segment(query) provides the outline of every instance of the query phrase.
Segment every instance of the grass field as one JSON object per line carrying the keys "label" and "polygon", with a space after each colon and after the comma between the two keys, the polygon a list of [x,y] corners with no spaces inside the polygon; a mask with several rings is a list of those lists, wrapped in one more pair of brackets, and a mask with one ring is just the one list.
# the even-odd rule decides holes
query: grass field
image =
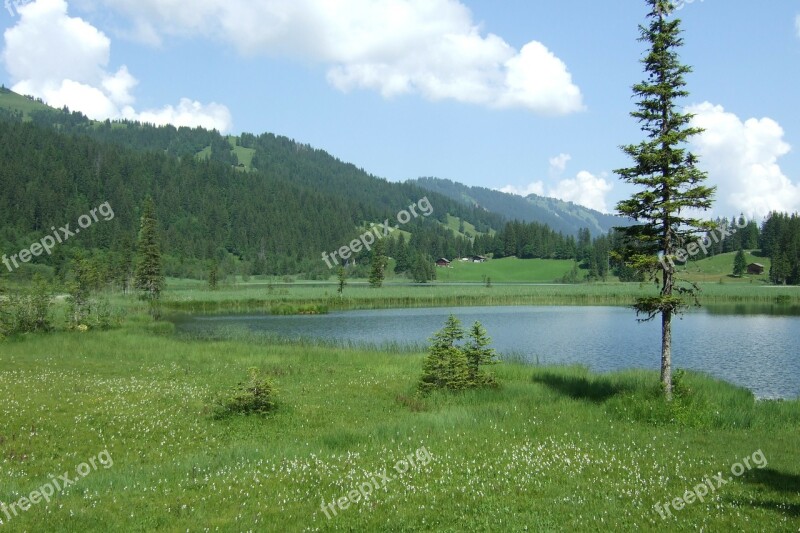
{"label": "grass field", "polygon": [[26,121],[29,117],[30,112],[44,110],[52,110],[52,108],[38,102],[33,101],[25,97],[9,91],[0,91],[0,108],[11,109],[17,111],[23,111]]}
{"label": "grass field", "polygon": [[[754,402],[749,392],[696,375],[689,375],[690,397],[667,410],[658,399],[657,375],[646,371],[594,376],[580,368],[536,367],[507,363],[494,367],[502,388],[453,396],[414,397],[423,355],[348,350],[297,345],[252,344],[244,341],[204,342],[171,338],[168,328],[131,311],[123,329],[108,332],[62,333],[6,341],[0,354],[0,454],[0,500],[9,506],[66,472],[75,483],[51,498],[1,518],[6,531],[599,531],[733,531],[797,531],[800,526],[800,402]],[[270,373],[279,391],[279,408],[272,416],[215,420],[209,416],[209,398],[242,380],[251,365]],[[726,475],[747,457],[751,468],[708,495],[663,519],[653,505],[671,501],[720,472]],[[374,477],[381,481],[369,499],[354,502],[327,518],[321,505],[340,499]],[[424,447],[432,460],[408,466],[400,461]],[[104,465],[80,466],[107,451]],[[767,464],[753,462],[760,450]]]}
{"label": "grass field", "polygon": [[245,170],[252,170],[252,160],[256,149],[243,147],[236,144],[236,138],[233,136],[228,136],[228,140],[234,153],[237,157],[240,164],[243,164]]}
{"label": "grass field", "polygon": [[734,260],[736,252],[722,254],[697,261],[691,261],[682,266],[678,267],[678,273],[693,281],[708,282],[721,281],[725,283],[768,283],[768,278],[771,262],[769,258],[756,255],[751,251],[745,251],[747,264],[754,263],[759,263],[765,266],[764,275],[752,275],[746,274],[739,278],[732,276]]}
{"label": "grass field", "polygon": [[483,282],[487,276],[494,282],[520,282],[551,283],[560,279],[573,268],[574,261],[570,260],[519,259],[513,257],[487,261],[483,263],[464,262],[457,259],[453,260],[449,268],[436,268],[437,281],[446,282]]}

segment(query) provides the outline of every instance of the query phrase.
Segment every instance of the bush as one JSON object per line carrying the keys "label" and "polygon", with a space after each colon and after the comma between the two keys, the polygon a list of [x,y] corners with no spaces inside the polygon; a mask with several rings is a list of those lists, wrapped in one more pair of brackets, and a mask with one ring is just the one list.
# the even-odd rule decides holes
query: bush
{"label": "bush", "polygon": [[252,367],[248,371],[248,376],[247,380],[239,384],[231,391],[216,398],[212,410],[215,418],[222,418],[233,415],[242,414],[246,415],[253,414],[263,415],[267,414],[276,408],[274,385],[259,369]]}
{"label": "bush", "polygon": [[2,309],[0,313],[0,337],[19,333],[46,332],[52,330],[52,325],[50,313],[50,307],[52,303],[52,292],[49,284],[40,276],[36,275],[31,288],[21,294],[11,294],[4,298]]}

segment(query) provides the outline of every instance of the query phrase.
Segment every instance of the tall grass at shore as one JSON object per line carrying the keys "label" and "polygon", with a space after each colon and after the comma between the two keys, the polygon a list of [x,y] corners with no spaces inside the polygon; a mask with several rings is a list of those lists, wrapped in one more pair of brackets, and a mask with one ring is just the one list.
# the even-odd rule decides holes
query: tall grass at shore
{"label": "tall grass at shore", "polygon": [[[163,296],[163,304],[166,309],[193,312],[209,312],[262,310],[267,311],[275,304],[326,306],[330,309],[371,309],[401,307],[432,307],[518,305],[630,305],[636,297],[653,294],[656,290],[651,284],[625,283],[607,283],[568,285],[495,285],[488,287],[481,285],[430,284],[424,285],[387,285],[378,289],[357,285],[348,285],[342,295],[337,294],[335,285],[290,283],[286,284],[246,284],[230,286],[214,291],[199,287],[169,285]],[[701,285],[700,301],[704,304],[734,304],[741,303],[771,305],[800,305],[800,287],[775,287],[763,285],[707,283]]]}

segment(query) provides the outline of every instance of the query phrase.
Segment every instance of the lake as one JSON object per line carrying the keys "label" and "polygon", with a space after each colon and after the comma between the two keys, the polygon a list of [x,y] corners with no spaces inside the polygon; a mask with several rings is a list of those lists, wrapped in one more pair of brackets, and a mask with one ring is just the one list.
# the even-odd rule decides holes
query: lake
{"label": "lake", "polygon": [[[287,338],[310,338],[347,344],[417,346],[423,349],[431,335],[442,327],[449,313],[456,314],[466,329],[477,319],[483,324],[493,341],[492,346],[501,354],[520,360],[545,364],[582,364],[599,373],[629,368],[660,369],[660,316],[651,322],[638,323],[632,310],[621,307],[559,306],[500,306],[493,307],[425,308],[348,311],[337,311],[326,315],[296,316],[253,315],[183,316],[174,319],[179,331],[202,336],[215,335],[231,327]],[[795,398],[800,396],[800,308],[785,306],[724,306],[690,311],[673,322],[673,367],[697,370],[748,388],[759,398]]]}

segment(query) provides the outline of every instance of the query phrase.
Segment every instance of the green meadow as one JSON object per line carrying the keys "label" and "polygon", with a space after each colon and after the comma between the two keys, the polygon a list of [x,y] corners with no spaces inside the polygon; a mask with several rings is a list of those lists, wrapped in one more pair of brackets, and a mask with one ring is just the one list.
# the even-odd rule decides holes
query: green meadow
{"label": "green meadow", "polygon": [[[358,350],[285,343],[273,344],[244,338],[215,343],[174,336],[170,323],[152,323],[136,302],[129,302],[124,324],[114,331],[62,332],[13,338],[1,345],[0,366],[2,480],[0,500],[8,505],[30,495],[59,474],[68,473],[75,483],[45,500],[1,518],[6,531],[466,531],[708,530],[797,531],[800,526],[800,401],[755,401],[749,392],[698,374],[688,374],[682,383],[686,394],[667,407],[660,399],[657,374],[640,370],[597,376],[581,368],[528,366],[508,361],[492,368],[502,385],[497,389],[418,397],[414,388],[422,366],[423,353]],[[211,417],[211,398],[241,382],[250,366],[267,372],[277,387],[278,408],[269,416]],[[663,519],[653,505],[672,501],[720,472],[733,479]],[[114,464],[99,466],[82,478],[74,473],[79,465],[106,450]],[[374,478],[381,480],[366,500],[350,492]],[[428,462],[402,463],[423,448],[431,455]],[[751,466],[738,477],[729,472],[746,458]],[[321,507],[348,496],[335,515]],[[758,467],[752,458],[760,452],[767,462]]]}
{"label": "green meadow", "polygon": [[[526,365],[510,359],[492,368],[500,388],[424,397],[415,393],[425,354],[410,348],[356,348],[235,334],[221,341],[177,335],[171,322],[153,322],[136,296],[108,295],[122,322],[113,330],[65,331],[58,319],[56,333],[13,336],[0,344],[0,503],[0,526],[9,531],[460,531],[712,530],[797,531],[800,526],[800,401],[755,401],[751,392],[691,371],[681,379],[675,402],[663,403],[656,372],[640,371],[594,374],[581,367]],[[271,311],[467,305],[628,305],[633,297],[654,291],[652,284],[620,283],[557,285],[458,283],[409,284],[394,280],[378,290],[352,279],[339,296],[334,285],[278,279],[228,279],[212,292],[203,281],[169,279],[161,301],[166,315],[183,312]],[[277,409],[267,416],[213,417],[213,400],[242,382],[252,366],[269,376],[277,391]],[[798,288],[726,281],[701,284],[703,303],[796,308],[800,303]],[[43,500],[37,494],[65,472],[75,482]],[[113,460],[89,469],[85,464],[105,454]],[[63,317],[61,298],[53,315]],[[686,494],[697,490],[703,502]],[[710,481],[723,474],[723,485]],[[430,460],[419,461],[421,449]]]}
{"label": "green meadow", "polygon": [[23,113],[25,120],[30,120],[30,112],[37,111],[50,110],[50,108],[44,104],[34,101],[26,97],[7,90],[0,90],[0,109],[7,109],[20,111]]}
{"label": "green meadow", "polygon": [[505,258],[479,263],[465,262],[455,258],[449,268],[436,268],[437,281],[448,282],[485,282],[485,278],[490,278],[492,282],[517,282],[552,283],[560,279],[572,269],[574,261],[568,260],[531,259]]}

